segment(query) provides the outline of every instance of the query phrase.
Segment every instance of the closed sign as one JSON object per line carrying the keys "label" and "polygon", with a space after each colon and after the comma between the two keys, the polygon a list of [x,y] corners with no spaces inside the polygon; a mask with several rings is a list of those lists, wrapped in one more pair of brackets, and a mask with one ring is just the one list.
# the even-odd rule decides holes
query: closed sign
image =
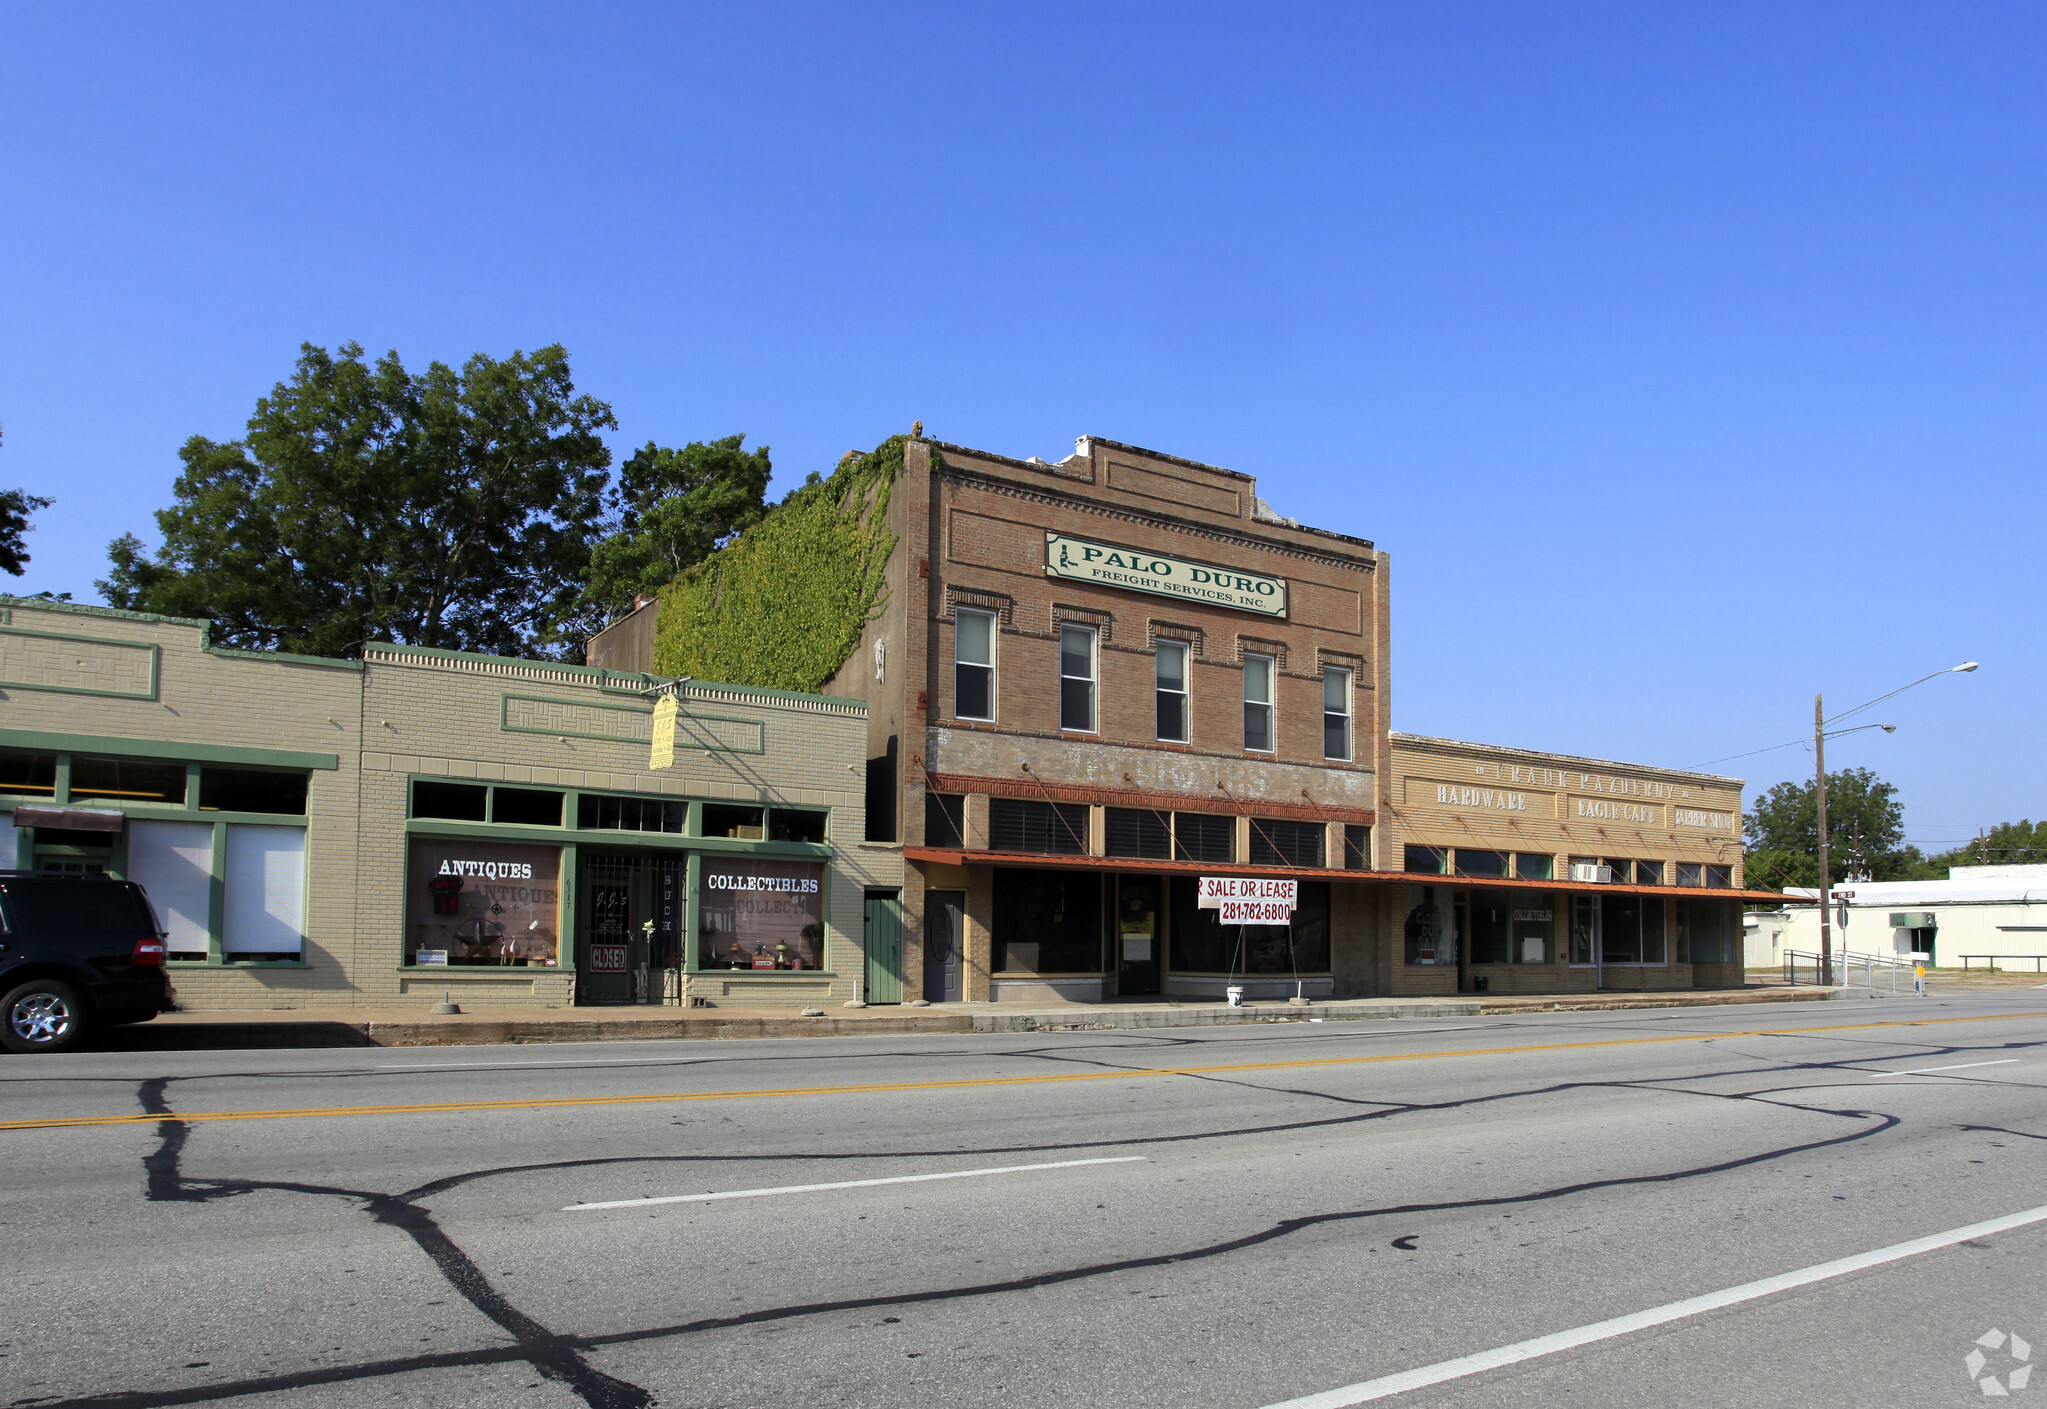
{"label": "closed sign", "polygon": [[629,945],[591,945],[589,951],[589,969],[593,972],[625,972],[628,968]]}

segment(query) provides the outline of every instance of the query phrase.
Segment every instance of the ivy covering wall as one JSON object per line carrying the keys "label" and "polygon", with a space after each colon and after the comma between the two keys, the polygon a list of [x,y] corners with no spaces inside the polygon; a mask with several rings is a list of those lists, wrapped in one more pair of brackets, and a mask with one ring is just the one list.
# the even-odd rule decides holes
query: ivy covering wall
{"label": "ivy covering wall", "polygon": [[656,673],[791,691],[818,692],[857,646],[866,624],[878,614],[886,601],[885,569],[897,539],[884,523],[894,484],[903,466],[906,437],[896,435],[868,454],[843,460],[828,478],[812,477],[735,540],[676,578],[662,590],[653,660]]}

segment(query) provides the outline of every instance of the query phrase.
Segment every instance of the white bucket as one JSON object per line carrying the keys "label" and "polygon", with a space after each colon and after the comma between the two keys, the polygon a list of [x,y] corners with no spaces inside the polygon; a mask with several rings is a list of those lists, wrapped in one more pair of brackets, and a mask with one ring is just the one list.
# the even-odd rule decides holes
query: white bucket
{"label": "white bucket", "polygon": [[1226,987],[1227,1004],[1231,1007],[1243,1007],[1244,987],[1233,985]]}

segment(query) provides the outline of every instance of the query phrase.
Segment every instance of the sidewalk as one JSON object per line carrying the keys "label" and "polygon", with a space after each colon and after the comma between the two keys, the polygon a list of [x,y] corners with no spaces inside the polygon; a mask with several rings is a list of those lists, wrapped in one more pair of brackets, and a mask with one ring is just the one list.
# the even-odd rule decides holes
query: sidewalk
{"label": "sidewalk", "polygon": [[1553,1012],[1821,1001],[1841,995],[1831,989],[1753,985],[1739,990],[1334,1000],[1297,1005],[1267,1000],[1232,1009],[1220,1001],[1151,999],[1109,1004],[966,1003],[828,1010],[823,1016],[805,1016],[783,1009],[642,1007],[550,1008],[473,1006],[456,1015],[432,1015],[423,1004],[166,1013],[147,1023],[102,1031],[88,1043],[95,1050],[171,1050],[529,1044],[590,1042],[1143,1029],[1290,1022],[1341,1022]]}

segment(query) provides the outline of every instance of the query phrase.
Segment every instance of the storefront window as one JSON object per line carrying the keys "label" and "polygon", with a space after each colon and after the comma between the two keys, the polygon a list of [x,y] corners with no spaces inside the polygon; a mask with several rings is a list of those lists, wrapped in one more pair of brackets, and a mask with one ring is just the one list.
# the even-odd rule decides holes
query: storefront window
{"label": "storefront window", "polygon": [[1699,887],[1704,885],[1704,866],[1699,863],[1677,862],[1674,867],[1674,884],[1683,887]]}
{"label": "storefront window", "polygon": [[1663,965],[1666,961],[1665,907],[1661,897],[1646,897],[1634,894],[1610,894],[1600,897],[1602,962],[1611,965]]}
{"label": "storefront window", "polygon": [[944,848],[958,848],[964,845],[964,797],[927,793],[925,817],[925,845]]}
{"label": "storefront window", "polygon": [[1304,882],[1299,885],[1293,926],[1221,926],[1218,911],[1199,909],[1196,879],[1178,876],[1171,882],[1172,930],[1170,945],[1171,966],[1175,973],[1279,975],[1328,973],[1330,965],[1329,928],[1330,888],[1327,882]]}
{"label": "storefront window", "polygon": [[1572,898],[1569,963],[1575,966],[1589,966],[1594,965],[1599,936],[1600,914],[1600,897],[1580,895]]}
{"label": "storefront window", "polygon": [[1102,973],[1103,964],[1101,885],[1098,873],[1025,869],[997,869],[994,874],[993,963],[997,972],[1064,973]]}
{"label": "storefront window", "polygon": [[1370,857],[1371,847],[1371,829],[1369,825],[1359,824],[1344,824],[1344,857],[1343,864],[1346,869],[1369,869],[1371,865]]}
{"label": "storefront window", "polygon": [[1406,907],[1404,929],[1405,962],[1411,966],[1456,965],[1458,956],[1457,914],[1450,887],[1429,885],[1406,886]]}
{"label": "storefront window", "polygon": [[[577,825],[579,829],[679,833],[684,832],[687,809],[686,802],[643,797],[606,795],[583,793],[578,798]],[[755,821],[751,839],[759,839],[760,808],[740,809],[751,812]],[[706,804],[706,835],[723,835],[709,831],[711,805]]]}
{"label": "storefront window", "polygon": [[699,907],[699,967],[704,969],[819,970],[824,967],[825,931],[823,917],[823,863],[756,860],[707,855],[702,859]]}
{"label": "storefront window", "polygon": [[1512,913],[1514,962],[1535,965],[1553,965],[1556,961],[1554,903],[1548,896],[1540,897],[1541,903],[1531,903],[1524,895],[1518,901]]}
{"label": "storefront window", "polygon": [[1032,799],[992,798],[989,805],[990,848],[1000,851],[1087,855],[1090,826],[1089,808],[1084,804],[1048,802]]}
{"label": "storefront window", "polygon": [[1708,888],[1732,888],[1732,867],[1728,865],[1709,865],[1705,867],[1705,883]]}
{"label": "storefront window", "polygon": [[1650,885],[1660,885],[1664,883],[1664,870],[1663,863],[1654,861],[1638,861],[1636,865],[1635,879],[1637,884]]}
{"label": "storefront window", "polygon": [[1677,961],[1681,963],[1728,963],[1737,959],[1734,919],[1735,909],[1733,902],[1687,898],[1676,899],[1675,919],[1677,938]]}
{"label": "storefront window", "polygon": [[1548,854],[1515,853],[1515,873],[1517,878],[1527,880],[1554,880],[1554,857]]}
{"label": "storefront window", "polygon": [[417,965],[555,967],[559,956],[559,848],[484,842],[416,839],[411,843],[408,869],[406,962]]}
{"label": "storefront window", "polygon": [[[1511,916],[1511,896],[1506,893],[1475,889],[1470,894],[1467,910],[1470,935],[1470,963],[1475,964],[1505,964],[1511,962],[1512,923]],[[1460,864],[1464,853],[1459,849]]]}

